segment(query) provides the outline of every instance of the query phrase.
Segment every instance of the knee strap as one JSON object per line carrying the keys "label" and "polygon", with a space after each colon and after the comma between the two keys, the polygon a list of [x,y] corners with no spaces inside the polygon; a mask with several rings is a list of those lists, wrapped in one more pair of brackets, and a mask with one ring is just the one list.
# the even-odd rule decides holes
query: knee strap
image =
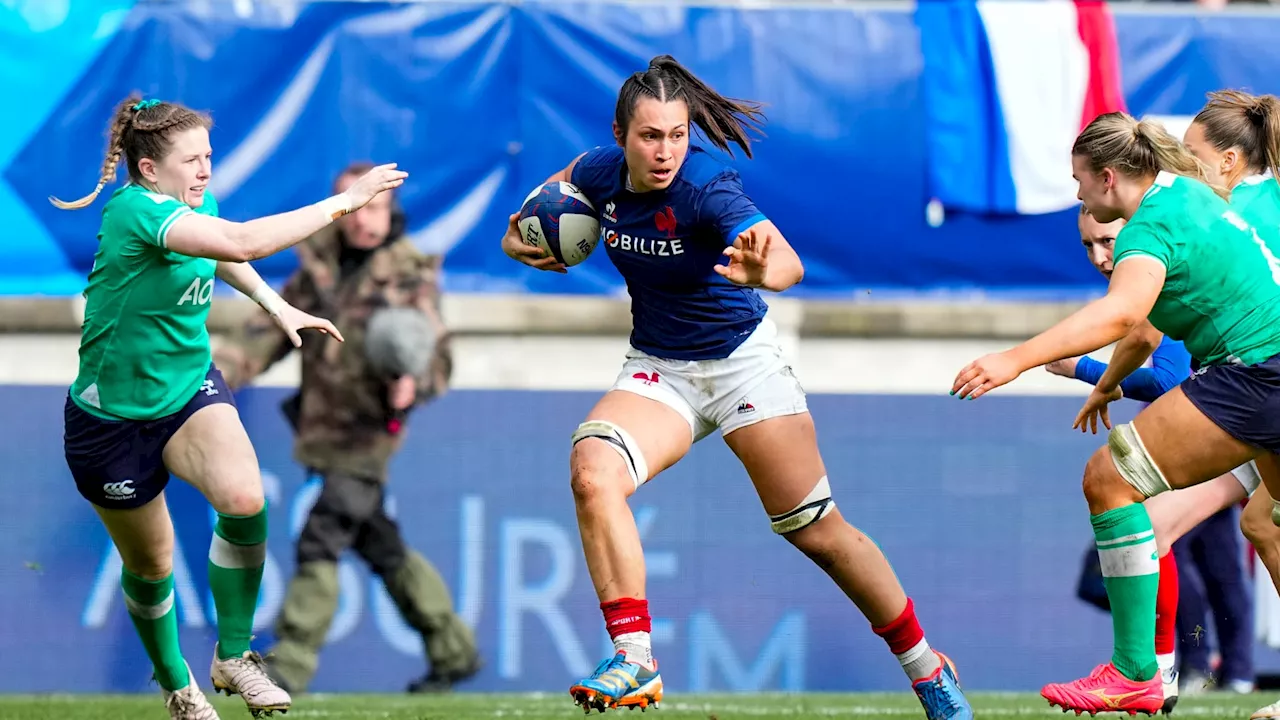
{"label": "knee strap", "polygon": [[572,441],[574,445],[581,440],[591,437],[603,440],[622,457],[636,489],[648,479],[647,464],[641,451],[633,437],[618,425],[607,421],[588,421],[580,424],[573,434]]}
{"label": "knee strap", "polygon": [[1108,443],[1115,466],[1122,477],[1132,486],[1148,498],[1171,489],[1163,474],[1148,454],[1136,430],[1131,423],[1124,423],[1114,426],[1108,436]]}
{"label": "knee strap", "polygon": [[815,523],[832,510],[835,506],[827,477],[823,476],[816,484],[809,494],[793,509],[785,513],[770,516],[771,527],[776,534],[783,535],[796,531]]}

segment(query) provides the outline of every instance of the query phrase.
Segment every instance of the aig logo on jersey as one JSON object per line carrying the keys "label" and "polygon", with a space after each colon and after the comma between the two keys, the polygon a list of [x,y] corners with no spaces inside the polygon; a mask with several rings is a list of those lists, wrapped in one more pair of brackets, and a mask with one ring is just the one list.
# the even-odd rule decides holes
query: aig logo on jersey
{"label": "aig logo on jersey", "polygon": [[177,303],[178,307],[189,303],[195,305],[206,305],[210,303],[214,287],[214,281],[211,277],[202,284],[201,279],[196,277],[187,288]]}

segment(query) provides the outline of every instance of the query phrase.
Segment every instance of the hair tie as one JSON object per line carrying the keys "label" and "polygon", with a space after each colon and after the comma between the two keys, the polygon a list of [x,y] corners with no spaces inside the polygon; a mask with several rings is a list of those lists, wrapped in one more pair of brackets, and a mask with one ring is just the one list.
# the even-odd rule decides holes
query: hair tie
{"label": "hair tie", "polygon": [[132,108],[135,112],[138,111],[156,106],[162,103],[161,101],[156,99],[149,99],[140,101],[132,106]]}

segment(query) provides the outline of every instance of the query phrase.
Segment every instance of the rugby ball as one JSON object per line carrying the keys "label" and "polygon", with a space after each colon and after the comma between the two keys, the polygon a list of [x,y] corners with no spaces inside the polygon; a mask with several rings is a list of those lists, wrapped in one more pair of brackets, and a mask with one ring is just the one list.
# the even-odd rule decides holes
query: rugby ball
{"label": "rugby ball", "polygon": [[591,254],[599,240],[600,226],[596,209],[577,187],[568,182],[554,181],[540,186],[528,195],[523,203],[517,224],[523,241],[528,245],[541,248],[545,255],[553,256],[566,267],[579,264]]}

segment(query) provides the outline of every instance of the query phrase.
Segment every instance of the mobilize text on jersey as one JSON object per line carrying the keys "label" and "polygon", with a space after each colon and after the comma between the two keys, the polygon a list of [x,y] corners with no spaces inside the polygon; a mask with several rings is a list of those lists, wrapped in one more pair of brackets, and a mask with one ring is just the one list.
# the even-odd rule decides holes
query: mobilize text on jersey
{"label": "mobilize text on jersey", "polygon": [[601,228],[600,238],[610,247],[643,255],[668,257],[683,254],[683,238],[678,238],[657,240],[617,233],[614,229]]}

